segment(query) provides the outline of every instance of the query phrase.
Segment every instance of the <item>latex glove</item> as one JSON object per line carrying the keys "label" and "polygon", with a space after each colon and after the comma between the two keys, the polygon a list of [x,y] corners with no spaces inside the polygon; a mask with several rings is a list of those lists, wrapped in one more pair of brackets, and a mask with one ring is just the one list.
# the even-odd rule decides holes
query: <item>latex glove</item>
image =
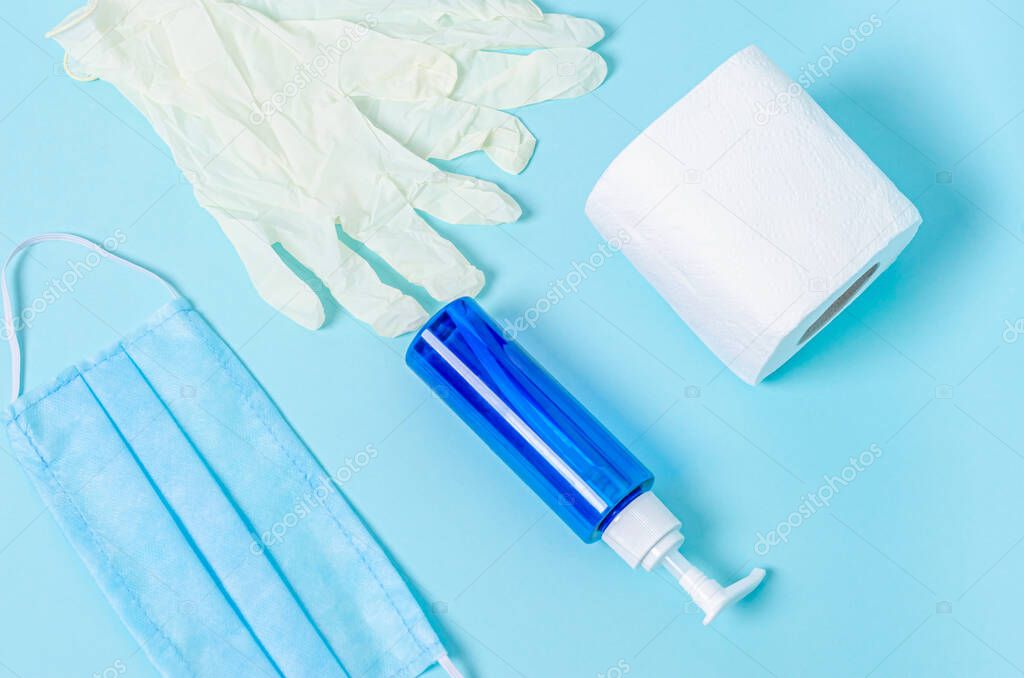
{"label": "latex glove", "polygon": [[[448,53],[459,65],[459,80],[450,96],[417,101],[398,101],[384,97],[354,96],[354,101],[374,124],[420,156],[448,160],[476,150],[483,150],[497,166],[510,173],[519,173],[528,164],[535,147],[535,138],[517,117],[500,111],[545,101],[580,96],[599,86],[608,72],[602,58],[588,48],[603,38],[604,32],[596,22],[565,15],[546,14],[527,0],[467,0],[439,2],[411,0],[228,0],[257,10],[288,25],[301,25],[301,20],[346,19],[390,36],[434,45]],[[533,50],[524,56],[495,50]]]}
{"label": "latex glove", "polygon": [[[494,184],[440,171],[373,126],[345,93],[403,101],[448,96],[456,85],[458,66],[452,58],[432,46],[387,38],[340,19],[283,26],[247,8],[214,0],[95,0],[52,31],[74,65],[114,84],[151,122],[194,187],[198,202],[212,213],[236,249],[262,298],[305,327],[318,328],[325,318],[319,298],[288,267],[273,248],[278,244],[321,279],[345,309],[386,337],[417,329],[428,316],[417,301],[382,283],[368,263],[337,239],[336,223],[384,259],[392,268],[439,300],[474,294],[483,286],[483,275],[417,215],[417,209],[452,223],[494,224],[517,220],[521,213],[515,201]],[[298,73],[342,35],[363,35],[273,115],[254,119],[257,104],[280,96]]]}

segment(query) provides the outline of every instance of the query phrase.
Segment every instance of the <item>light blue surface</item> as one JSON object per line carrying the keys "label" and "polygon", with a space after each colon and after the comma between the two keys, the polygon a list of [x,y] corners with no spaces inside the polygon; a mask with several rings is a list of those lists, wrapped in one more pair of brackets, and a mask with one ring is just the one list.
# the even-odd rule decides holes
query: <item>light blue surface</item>
{"label": "light blue surface", "polygon": [[[762,590],[707,628],[670,582],[629,571],[607,548],[582,545],[401,363],[406,340],[383,341],[336,309],[326,330],[312,334],[273,314],[257,297],[223,235],[194,201],[160,141],[128,103],[104,83],[81,85],[62,77],[57,47],[40,36],[75,6],[73,0],[48,0],[0,8],[0,52],[8,69],[0,96],[0,231],[5,249],[39,231],[65,229],[100,239],[120,229],[127,238],[120,251],[167,274],[233,346],[329,470],[371,444],[380,453],[344,483],[345,491],[413,584],[460,665],[477,676],[615,676],[626,666],[629,676],[1006,676],[1024,673],[1024,586],[1024,425],[1024,333],[1005,331],[1024,316],[1024,90],[1024,6],[1018,0],[915,0],[794,2],[552,1],[545,8],[596,17],[611,33],[600,49],[613,66],[610,79],[594,96],[530,108],[522,116],[540,139],[537,156],[522,177],[507,177],[476,156],[453,165],[498,181],[521,200],[528,214],[518,225],[487,229],[442,227],[491,278],[480,301],[499,320],[523,313],[600,244],[581,211],[586,195],[604,167],[632,137],[731,53],[756,42],[793,75],[875,13],[884,24],[810,88],[813,95],[918,206],[926,220],[917,238],[887,273],[775,377],[753,389],[724,370],[622,257],[613,257],[521,337],[523,343],[655,471],[657,492],[685,521],[688,556],[722,576],[758,562],[771,570]],[[13,458],[0,454],[0,676],[154,675],[146,661],[48,515]],[[46,307],[25,335],[30,388],[131,329],[165,300],[158,287],[106,263]],[[871,444],[883,454],[764,557],[754,553],[759,534],[773,529]],[[81,253],[60,245],[34,249],[17,269],[20,301],[29,303]]]}

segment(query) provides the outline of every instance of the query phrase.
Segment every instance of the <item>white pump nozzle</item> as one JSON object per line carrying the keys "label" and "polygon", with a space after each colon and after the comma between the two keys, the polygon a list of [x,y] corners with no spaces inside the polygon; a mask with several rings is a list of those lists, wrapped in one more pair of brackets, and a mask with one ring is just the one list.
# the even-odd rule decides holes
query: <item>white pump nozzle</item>
{"label": "white pump nozzle", "polygon": [[706,626],[728,605],[744,597],[758,587],[766,574],[763,568],[754,568],[748,575],[727,587],[708,577],[677,551],[684,539],[680,531],[681,523],[651,491],[640,495],[624,508],[619,513],[603,533],[602,539],[633,568],[640,566],[649,571],[661,563],[706,614],[703,622]]}
{"label": "white pump nozzle", "polygon": [[694,601],[705,613],[703,624],[708,625],[724,607],[744,597],[755,589],[762,581],[766,573],[763,568],[754,568],[748,575],[724,589],[717,581],[706,576],[677,551],[666,555],[662,563]]}

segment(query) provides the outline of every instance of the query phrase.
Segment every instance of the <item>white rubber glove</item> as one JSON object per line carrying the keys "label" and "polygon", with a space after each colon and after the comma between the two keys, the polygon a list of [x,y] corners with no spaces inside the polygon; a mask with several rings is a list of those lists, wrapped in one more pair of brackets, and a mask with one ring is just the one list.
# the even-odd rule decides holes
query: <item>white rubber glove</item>
{"label": "white rubber glove", "polygon": [[[355,96],[354,101],[374,124],[423,158],[450,159],[481,149],[499,168],[511,173],[520,173],[530,160],[536,140],[519,119],[502,111],[549,100],[575,97],[588,93],[602,83],[608,70],[602,58],[588,48],[603,38],[604,32],[596,22],[565,15],[545,14],[529,0],[449,0],[445,2],[418,0],[228,0],[257,10],[288,25],[301,25],[304,20],[345,19],[389,36],[437,46],[451,56],[459,65],[459,81],[450,96],[418,101],[396,101],[385,97]],[[534,50],[525,55],[499,52],[497,50]]]}
{"label": "white rubber glove", "polygon": [[[246,8],[214,0],[93,0],[51,32],[67,51],[71,64],[115,85],[148,119],[172,151],[178,165],[193,184],[198,201],[214,215],[240,255],[259,293],[271,304],[305,327],[318,328],[325,318],[319,298],[287,266],[273,248],[276,243],[319,277],[348,311],[386,337],[416,329],[427,317],[418,302],[381,282],[369,264],[337,238],[336,223],[384,259],[394,269],[441,301],[475,293],[483,286],[483,275],[415,213],[417,209],[451,223],[495,224],[517,220],[521,212],[515,201],[494,184],[440,171],[370,124],[347,94],[402,101],[448,97],[457,85],[458,65],[448,54],[428,45],[388,38],[339,19],[284,26]],[[299,87],[295,77],[341,35],[361,35],[317,76]],[[283,97],[290,101],[273,115],[259,117],[259,104]]]}

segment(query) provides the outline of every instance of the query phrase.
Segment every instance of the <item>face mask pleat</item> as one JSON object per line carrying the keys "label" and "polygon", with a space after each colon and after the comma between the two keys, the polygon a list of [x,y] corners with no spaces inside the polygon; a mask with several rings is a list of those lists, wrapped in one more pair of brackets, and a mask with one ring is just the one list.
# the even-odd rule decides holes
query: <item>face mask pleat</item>
{"label": "face mask pleat", "polygon": [[[9,426],[10,440],[65,533],[154,663],[185,675],[238,675],[239,669],[256,676],[278,675],[201,564],[108,415],[81,376],[73,378],[24,411]],[[203,642],[212,628],[224,643],[220,650]],[[39,446],[38,431],[46,431],[47,440],[60,440],[61,446]],[[112,500],[118,502],[118,512],[106,510]]]}
{"label": "face mask pleat", "polygon": [[232,502],[232,489],[221,484],[127,353],[115,355],[86,373],[84,377],[104,407],[163,502],[175,518],[184,537],[208,570],[221,594],[268,656],[285,676],[346,676],[344,670],[267,552],[254,547],[255,534],[246,517]]}
{"label": "face mask pleat", "polygon": [[188,313],[170,320],[164,332],[147,335],[126,348],[193,446],[202,451],[204,461],[256,533],[252,546],[270,557],[344,667],[357,676],[417,675],[444,652],[406,585],[330,477],[303,444],[256,381],[229,348],[196,313]]}

